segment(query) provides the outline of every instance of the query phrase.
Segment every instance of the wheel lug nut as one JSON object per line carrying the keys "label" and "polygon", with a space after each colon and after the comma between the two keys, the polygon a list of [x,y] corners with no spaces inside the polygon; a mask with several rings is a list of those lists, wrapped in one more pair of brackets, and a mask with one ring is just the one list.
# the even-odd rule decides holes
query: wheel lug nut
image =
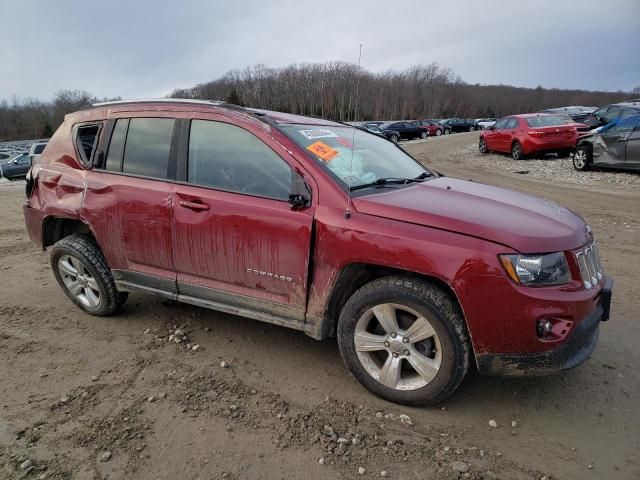
{"label": "wheel lug nut", "polygon": [[396,338],[397,334],[396,336],[396,333],[391,333],[391,337],[394,338]]}
{"label": "wheel lug nut", "polygon": [[384,342],[384,346],[387,347],[391,346],[390,345],[390,343],[388,342]]}
{"label": "wheel lug nut", "polygon": [[395,358],[399,357],[398,356],[398,354],[394,352],[393,354],[392,352],[392,356]]}
{"label": "wheel lug nut", "polygon": [[404,355],[408,356],[410,352],[408,351],[410,350],[406,350],[402,353],[404,353]]}
{"label": "wheel lug nut", "polygon": [[409,339],[406,337],[403,338],[403,343],[409,343]]}

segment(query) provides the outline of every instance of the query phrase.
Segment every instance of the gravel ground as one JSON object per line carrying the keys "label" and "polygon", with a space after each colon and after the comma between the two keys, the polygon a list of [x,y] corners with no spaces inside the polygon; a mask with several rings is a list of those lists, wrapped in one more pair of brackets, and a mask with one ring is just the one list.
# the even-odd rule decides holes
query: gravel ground
{"label": "gravel ground", "polygon": [[453,151],[452,156],[460,157],[463,162],[473,163],[490,170],[504,171],[550,181],[593,186],[604,186],[616,189],[634,187],[640,189],[640,173],[608,170],[601,170],[581,172],[574,169],[571,158],[560,158],[552,154],[530,158],[520,161],[514,161],[509,155],[496,153],[480,154],[476,144],[470,144]]}

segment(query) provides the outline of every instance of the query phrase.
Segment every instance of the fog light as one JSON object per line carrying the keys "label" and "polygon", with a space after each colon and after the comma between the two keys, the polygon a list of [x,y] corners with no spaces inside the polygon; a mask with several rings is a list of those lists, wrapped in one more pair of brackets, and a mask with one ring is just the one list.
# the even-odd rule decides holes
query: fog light
{"label": "fog light", "polygon": [[570,332],[573,325],[573,321],[556,318],[544,318],[536,321],[536,334],[539,339],[544,342],[553,342],[562,341],[568,334]]}
{"label": "fog light", "polygon": [[552,322],[548,319],[538,319],[536,326],[536,333],[539,338],[544,338],[548,336],[551,332],[553,328]]}

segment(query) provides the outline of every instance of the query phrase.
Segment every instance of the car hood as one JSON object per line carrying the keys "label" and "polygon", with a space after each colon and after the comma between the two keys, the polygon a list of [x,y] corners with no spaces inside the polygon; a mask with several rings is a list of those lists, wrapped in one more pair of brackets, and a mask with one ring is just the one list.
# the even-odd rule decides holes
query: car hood
{"label": "car hood", "polygon": [[355,198],[353,202],[357,212],[455,232],[480,238],[505,245],[523,253],[540,253],[571,250],[586,244],[591,238],[583,219],[571,211],[544,199],[478,183],[445,177],[435,179],[392,190],[375,190],[375,194]]}

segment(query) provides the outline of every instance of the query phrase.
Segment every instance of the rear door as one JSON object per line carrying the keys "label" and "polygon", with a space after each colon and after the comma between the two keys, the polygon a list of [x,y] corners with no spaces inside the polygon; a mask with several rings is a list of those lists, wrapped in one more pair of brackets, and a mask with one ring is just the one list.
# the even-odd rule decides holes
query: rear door
{"label": "rear door", "polygon": [[618,123],[603,131],[599,137],[599,141],[594,142],[593,151],[593,156],[594,164],[615,165],[625,165],[627,153],[627,141],[636,126],[637,122],[636,117],[628,117],[618,121]]}
{"label": "rear door", "polygon": [[83,216],[89,220],[117,281],[134,283],[165,291],[176,292],[172,247],[171,208],[173,184],[167,181],[174,177],[175,159],[172,143],[176,121],[172,118],[122,118],[111,122],[106,130],[101,152],[94,168],[87,173],[87,186],[85,199],[83,203]]}
{"label": "rear door", "polygon": [[626,165],[631,167],[640,168],[640,115],[638,115],[634,117],[635,119],[635,125],[634,129],[630,134],[627,140],[626,149]]}
{"label": "rear door", "polygon": [[177,184],[173,202],[174,216],[173,220],[174,258],[180,295],[187,301],[198,299],[300,320],[304,319],[314,205],[294,211],[287,200],[296,186],[302,184],[298,166],[275,141],[260,130],[243,128],[226,122],[223,116],[206,119],[192,119],[181,155],[185,164],[184,182]]}

